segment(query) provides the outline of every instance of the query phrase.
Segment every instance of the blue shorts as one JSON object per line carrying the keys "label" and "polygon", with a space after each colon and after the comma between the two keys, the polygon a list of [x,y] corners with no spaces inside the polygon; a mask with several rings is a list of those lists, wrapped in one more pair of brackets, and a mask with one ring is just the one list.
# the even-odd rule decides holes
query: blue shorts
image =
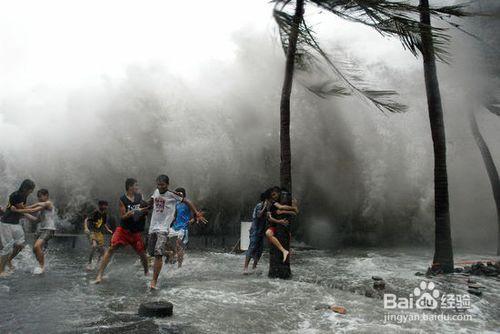
{"label": "blue shorts", "polygon": [[250,238],[250,243],[248,249],[246,253],[246,256],[255,260],[259,260],[262,255],[264,244],[264,235],[259,235],[251,233]]}

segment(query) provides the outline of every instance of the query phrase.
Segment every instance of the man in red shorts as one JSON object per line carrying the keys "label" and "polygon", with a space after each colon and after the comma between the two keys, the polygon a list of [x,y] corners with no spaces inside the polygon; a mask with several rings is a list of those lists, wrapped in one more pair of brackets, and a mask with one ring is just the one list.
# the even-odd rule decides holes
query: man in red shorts
{"label": "man in red shorts", "polygon": [[148,207],[147,203],[143,201],[142,195],[140,194],[137,180],[132,178],[128,178],[125,183],[126,193],[120,197],[119,206],[121,221],[120,225],[115,231],[112,236],[111,245],[106,252],[99,268],[96,279],[93,283],[97,284],[101,282],[103,273],[114,252],[121,247],[128,245],[132,246],[139,256],[144,269],[144,274],[147,276],[149,272],[148,267],[148,262],[142,237],[142,233],[144,229],[146,217],[148,211]]}

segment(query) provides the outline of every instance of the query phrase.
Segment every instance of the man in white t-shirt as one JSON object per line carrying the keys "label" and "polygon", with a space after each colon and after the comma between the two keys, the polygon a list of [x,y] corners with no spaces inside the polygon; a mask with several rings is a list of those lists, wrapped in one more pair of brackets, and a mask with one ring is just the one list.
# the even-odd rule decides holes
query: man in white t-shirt
{"label": "man in white t-shirt", "polygon": [[158,277],[163,265],[163,257],[165,254],[165,248],[170,227],[175,217],[175,212],[176,204],[183,202],[187,204],[192,212],[197,222],[207,223],[202,212],[198,211],[194,204],[179,194],[168,189],[169,185],[169,178],[165,175],[160,175],[157,179],[157,188],[151,197],[149,204],[152,209],[152,213],[149,231],[148,246],[149,254],[155,257],[154,264],[153,277],[150,286],[151,289],[156,289]]}

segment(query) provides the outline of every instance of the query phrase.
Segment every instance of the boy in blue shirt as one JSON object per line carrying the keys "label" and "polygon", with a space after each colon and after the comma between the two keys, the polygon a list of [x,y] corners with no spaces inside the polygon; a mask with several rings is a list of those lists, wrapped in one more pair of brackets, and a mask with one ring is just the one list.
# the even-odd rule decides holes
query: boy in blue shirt
{"label": "boy in blue shirt", "polygon": [[[172,224],[172,228],[175,232],[170,234],[177,234],[176,247],[177,258],[178,268],[182,266],[184,254],[184,250],[188,242],[188,231],[189,225],[192,220],[192,216],[191,211],[187,204],[182,201],[176,204],[176,210],[175,219]],[[186,198],[186,192],[184,188],[178,187],[180,188],[175,189],[175,192],[181,195],[182,198]]]}

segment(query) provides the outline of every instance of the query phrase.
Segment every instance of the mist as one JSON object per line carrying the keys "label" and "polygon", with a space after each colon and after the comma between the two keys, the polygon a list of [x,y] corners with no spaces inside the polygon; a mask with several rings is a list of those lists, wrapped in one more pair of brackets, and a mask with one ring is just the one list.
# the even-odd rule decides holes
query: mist
{"label": "mist", "polygon": [[[168,42],[171,36],[182,36],[184,30],[151,33],[152,42],[143,41],[149,36],[139,33],[123,36],[119,27],[107,27],[104,15],[91,30],[67,36],[67,47],[58,46],[44,54],[45,60],[33,61],[22,55],[34,50],[32,35],[37,28],[26,22],[8,21],[0,35],[3,40],[15,40],[17,25],[27,37],[2,48],[8,52],[1,61],[4,80],[0,97],[0,202],[4,203],[23,178],[32,178],[39,187],[49,188],[62,221],[75,221],[85,206],[97,199],[107,199],[115,209],[127,177],[137,178],[146,197],[153,191],[155,177],[163,172],[170,176],[172,188],[183,186],[191,198],[208,212],[209,225],[197,232],[215,234],[238,233],[240,220],[248,220],[253,206],[264,189],[279,182],[279,102],[285,60],[271,17],[271,7],[268,3],[247,5],[234,18],[229,14],[244,2],[238,0],[217,17],[217,27],[203,34],[203,20],[185,31],[188,42],[180,43],[178,37]],[[322,22],[318,15],[319,34],[329,50],[354,62],[374,88],[396,88],[409,111],[402,114],[384,114],[355,97],[321,99],[306,90],[300,83],[318,79],[314,75],[300,74],[292,95],[292,161],[294,192],[301,206],[301,215],[294,229],[296,237],[316,246],[332,248],[344,245],[424,245],[432,243],[434,234],[432,149],[421,62],[400,47],[398,41],[385,39],[363,27],[335,19]],[[487,251],[495,248],[497,226],[491,189],[481,158],[468,127],[467,108],[479,108],[479,121],[496,163],[500,166],[499,118],[481,108],[485,86],[498,93],[498,79],[491,71],[494,56],[482,49],[479,42],[460,32],[452,32],[452,63],[438,65],[446,121],[452,230],[455,246],[480,246]],[[96,43],[95,53],[106,53],[114,38],[129,45],[124,51],[143,48],[155,55],[145,58],[140,50],[134,57],[113,55],[101,62],[75,63],[69,60],[58,69],[58,59],[72,56],[73,50],[58,56],[58,50],[92,46],[87,42],[101,33],[108,37]],[[483,18],[473,18],[466,26],[481,35]],[[188,19],[188,9],[180,6],[173,12]],[[159,3],[152,1],[145,11],[158,13]],[[168,43],[163,50],[150,49],[148,45]],[[129,24],[127,17],[116,14],[121,25]],[[227,37],[208,42],[217,32]],[[72,15],[61,19],[71,28]],[[158,29],[154,23],[140,29]],[[81,70],[73,73],[73,66],[82,66]],[[162,20],[161,15],[154,13],[154,20]],[[53,22],[54,32],[62,28]],[[16,8],[1,15],[15,14]]]}

